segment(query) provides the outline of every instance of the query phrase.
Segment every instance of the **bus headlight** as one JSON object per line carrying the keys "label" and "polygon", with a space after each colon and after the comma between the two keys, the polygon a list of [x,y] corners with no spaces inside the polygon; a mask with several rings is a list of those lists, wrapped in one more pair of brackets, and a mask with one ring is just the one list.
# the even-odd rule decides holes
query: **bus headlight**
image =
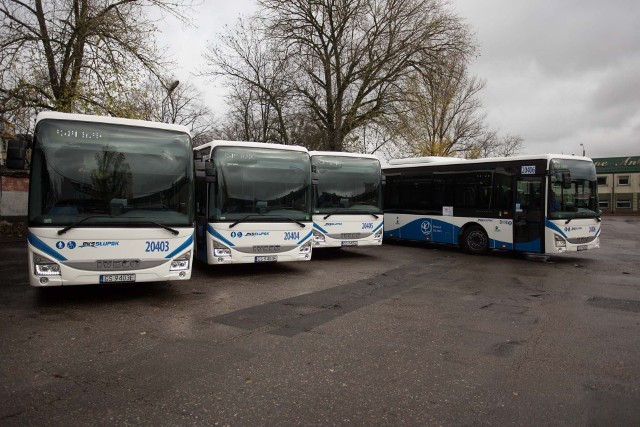
{"label": "bus headlight", "polygon": [[314,229],[313,232],[313,241],[319,243],[323,243],[325,242],[325,238],[324,234],[323,234],[318,231]]}
{"label": "bus headlight", "polygon": [[191,252],[188,252],[175,259],[171,262],[170,271],[175,271],[188,270],[189,268],[189,264],[191,256]]}
{"label": "bus headlight", "polygon": [[374,239],[376,240],[380,240],[382,237],[383,230],[381,229],[377,231],[374,235]]}
{"label": "bus headlight", "polygon": [[217,257],[231,257],[231,249],[228,247],[216,241],[213,242],[214,248],[214,256]]}
{"label": "bus headlight", "polygon": [[309,254],[311,251],[311,246],[312,242],[310,241],[308,241],[300,247],[299,252],[301,254]]}
{"label": "bus headlight", "polygon": [[34,255],[34,271],[36,275],[43,276],[61,276],[60,265],[53,261],[47,258],[38,255]]}
{"label": "bus headlight", "polygon": [[556,234],[554,234],[554,241],[555,247],[566,247],[566,240],[560,236]]}

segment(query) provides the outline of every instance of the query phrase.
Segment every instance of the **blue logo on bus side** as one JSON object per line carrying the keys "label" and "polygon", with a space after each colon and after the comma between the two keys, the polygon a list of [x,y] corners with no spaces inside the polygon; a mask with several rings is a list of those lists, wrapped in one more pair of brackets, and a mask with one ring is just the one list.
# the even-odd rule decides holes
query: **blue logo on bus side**
{"label": "blue logo on bus side", "polygon": [[421,225],[421,232],[426,235],[430,234],[432,229],[431,224],[430,222],[424,221]]}
{"label": "blue logo on bus side", "polygon": [[233,231],[235,232],[231,232],[230,236],[233,238],[240,238],[244,235],[243,234],[242,232],[237,232]]}
{"label": "blue logo on bus side", "polygon": [[59,249],[63,249],[65,247],[65,243],[62,241],[58,241],[56,244],[56,248]]}

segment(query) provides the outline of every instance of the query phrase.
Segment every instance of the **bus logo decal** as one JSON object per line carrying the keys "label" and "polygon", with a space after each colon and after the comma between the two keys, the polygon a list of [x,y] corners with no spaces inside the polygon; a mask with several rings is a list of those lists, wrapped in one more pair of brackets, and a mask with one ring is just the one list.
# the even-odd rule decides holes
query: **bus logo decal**
{"label": "bus logo decal", "polygon": [[423,221],[421,225],[421,230],[423,234],[428,235],[430,234],[432,230],[431,223],[427,221]]}
{"label": "bus logo decal", "polygon": [[62,241],[58,241],[56,244],[56,248],[59,249],[63,249],[65,247],[65,243]]}
{"label": "bus logo decal", "polygon": [[111,246],[119,246],[120,241],[94,241],[88,242],[84,241],[86,242],[82,242],[81,246],[79,247],[86,248],[104,247]]}
{"label": "bus logo decal", "polygon": [[70,249],[74,249],[76,246],[76,245],[75,241],[70,241],[67,243],[67,247]]}

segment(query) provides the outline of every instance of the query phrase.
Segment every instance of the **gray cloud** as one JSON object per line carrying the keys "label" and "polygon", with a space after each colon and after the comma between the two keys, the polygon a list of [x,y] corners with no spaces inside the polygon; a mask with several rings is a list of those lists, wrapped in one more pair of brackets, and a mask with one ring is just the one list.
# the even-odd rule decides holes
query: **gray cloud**
{"label": "gray cloud", "polygon": [[472,72],[487,81],[487,87],[482,95],[490,124],[504,132],[522,136],[525,141],[525,153],[552,152],[581,153],[580,142],[589,147],[587,154],[596,157],[640,154],[640,6],[636,0],[592,1],[558,1],[545,0],[533,2],[501,0],[457,0],[453,6],[475,31],[482,53],[472,65]]}

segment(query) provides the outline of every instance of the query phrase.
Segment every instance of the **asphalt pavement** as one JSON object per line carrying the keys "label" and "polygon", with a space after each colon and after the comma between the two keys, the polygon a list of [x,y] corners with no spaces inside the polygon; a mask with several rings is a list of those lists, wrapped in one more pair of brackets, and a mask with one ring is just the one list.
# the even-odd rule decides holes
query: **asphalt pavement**
{"label": "asphalt pavement", "polygon": [[0,426],[50,425],[149,425],[160,426],[193,425],[269,426],[316,425],[596,425],[640,426],[640,217],[604,217],[601,249],[563,256],[545,257],[495,252],[485,256],[471,256],[455,248],[415,244],[387,244],[377,247],[314,252],[310,262],[212,267],[196,264],[192,281],[41,289],[30,288],[27,279],[26,243],[23,238],[0,239]]}

